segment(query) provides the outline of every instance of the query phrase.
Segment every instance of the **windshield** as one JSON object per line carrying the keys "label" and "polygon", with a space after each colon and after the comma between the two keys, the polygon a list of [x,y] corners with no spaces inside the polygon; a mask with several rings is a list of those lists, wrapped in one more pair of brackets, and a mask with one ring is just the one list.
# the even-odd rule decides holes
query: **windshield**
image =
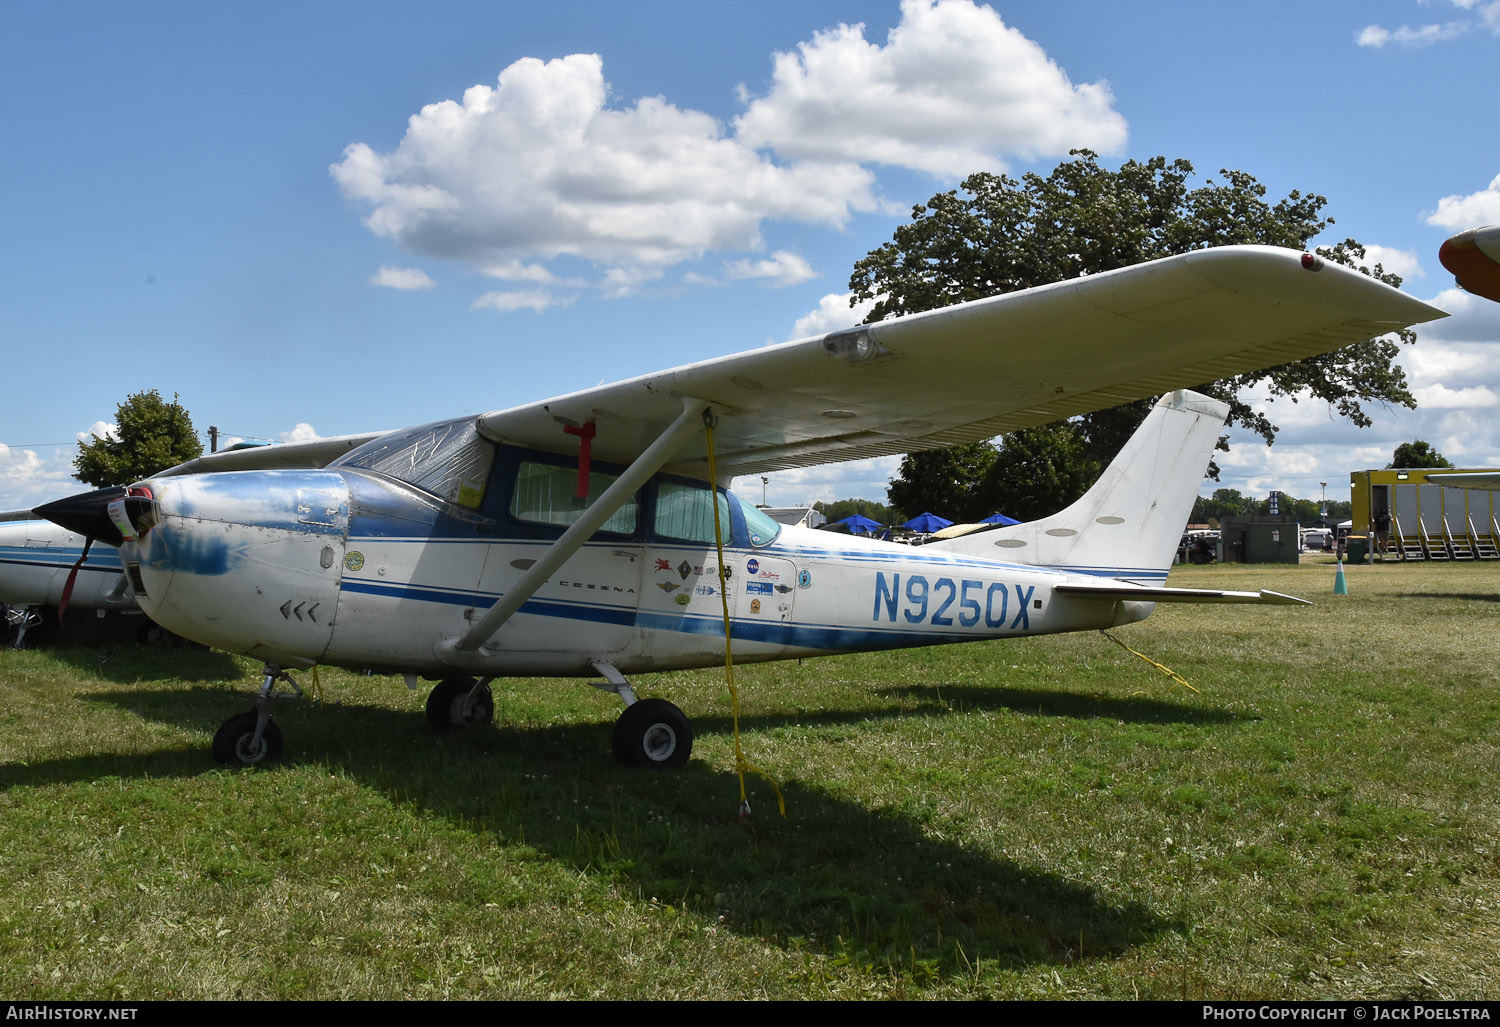
{"label": "windshield", "polygon": [[481,502],[494,454],[494,445],[478,435],[476,418],[467,417],[428,425],[380,437],[362,446],[336,461],[330,466],[368,469],[404,482],[444,500],[471,508],[477,508]]}
{"label": "windshield", "polygon": [[779,534],[782,525],[758,508],[741,500],[740,505],[745,518],[750,543],[754,547],[762,547],[774,541]]}

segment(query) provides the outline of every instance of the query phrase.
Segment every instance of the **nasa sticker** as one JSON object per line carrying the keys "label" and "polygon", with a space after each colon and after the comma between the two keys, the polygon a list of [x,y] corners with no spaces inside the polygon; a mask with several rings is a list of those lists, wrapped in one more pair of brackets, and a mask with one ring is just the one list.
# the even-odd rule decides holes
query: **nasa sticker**
{"label": "nasa sticker", "polygon": [[804,588],[810,587],[811,581],[810,571],[804,569],[799,572],[798,579],[798,583],[799,587]]}
{"label": "nasa sticker", "polygon": [[346,568],[351,571],[358,571],[364,566],[365,560],[361,552],[357,551],[350,551],[346,556],[344,563]]}
{"label": "nasa sticker", "polygon": [[754,559],[750,559],[746,566],[748,574],[755,575],[758,571],[759,567],[758,560]]}

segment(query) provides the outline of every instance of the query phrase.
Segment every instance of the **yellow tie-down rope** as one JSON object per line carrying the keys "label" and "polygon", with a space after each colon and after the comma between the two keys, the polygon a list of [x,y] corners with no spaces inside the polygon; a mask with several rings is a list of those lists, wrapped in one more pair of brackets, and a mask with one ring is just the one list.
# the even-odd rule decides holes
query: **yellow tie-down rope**
{"label": "yellow tie-down rope", "polygon": [[1153,660],[1130,647],[1105,631],[1101,629],[1100,634],[1129,652],[1139,657],[1146,662],[1191,691],[1200,694],[1202,693],[1180,675],[1171,669]]}
{"label": "yellow tie-down rope", "polygon": [[740,818],[748,817],[751,813],[745,786],[745,772],[749,770],[761,775],[775,791],[781,816],[785,817],[786,813],[784,798],[775,779],[748,761],[741,746],[738,722],[739,705],[733,672],[730,618],[728,604],[721,521],[717,499],[717,477],[715,459],[714,432],[715,419],[707,409],[703,415],[707,441],[707,454],[714,520],[718,583],[724,630],[726,680],[731,700],[735,766],[740,788]]}

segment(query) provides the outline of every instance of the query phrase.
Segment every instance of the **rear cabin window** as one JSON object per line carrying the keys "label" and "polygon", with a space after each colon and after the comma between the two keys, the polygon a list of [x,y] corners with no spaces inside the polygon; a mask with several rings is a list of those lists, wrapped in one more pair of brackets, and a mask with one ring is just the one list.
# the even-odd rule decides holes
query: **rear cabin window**
{"label": "rear cabin window", "polygon": [[[577,498],[578,468],[534,461],[523,461],[518,467],[509,510],[510,516],[516,521],[554,526],[567,527],[573,524],[619,476],[595,471],[589,474],[587,499]],[[629,535],[635,533],[639,511],[638,496],[633,496],[600,527],[601,532]]]}
{"label": "rear cabin window", "polygon": [[717,498],[722,536],[726,544],[732,540],[733,532],[727,495],[704,486],[662,481],[658,485],[653,529],[656,535],[676,540],[710,544],[715,542],[714,510],[712,496]]}

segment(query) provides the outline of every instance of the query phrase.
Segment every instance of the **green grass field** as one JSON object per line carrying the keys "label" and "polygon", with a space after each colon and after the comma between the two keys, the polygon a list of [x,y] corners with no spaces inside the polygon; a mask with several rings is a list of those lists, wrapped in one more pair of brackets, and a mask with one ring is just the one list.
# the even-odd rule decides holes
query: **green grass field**
{"label": "green grass field", "polygon": [[422,700],[395,679],[321,672],[322,699],[277,706],[288,744],[281,763],[247,772],[217,767],[207,749],[218,723],[248,705],[258,666],[206,651],[135,648],[0,651],[0,989],[5,998],[1200,998],[1500,998],[1500,856],[1497,740],[1500,736],[1500,565],[1349,567],[1349,596],[1333,596],[1334,566],[1182,568],[1173,585],[1273,589],[1313,598],[1316,608],[1170,607],[1115,635],[1192,682],[1190,692],[1097,633],[737,668],[746,755],[781,781],[786,819],[762,779],[748,778],[754,815],[742,821],[722,671],[639,678],[639,693],[673,698],[695,722],[694,760],[681,772],[623,772],[608,754],[617,700],[574,681],[499,680],[494,728],[442,737],[424,726]]}

